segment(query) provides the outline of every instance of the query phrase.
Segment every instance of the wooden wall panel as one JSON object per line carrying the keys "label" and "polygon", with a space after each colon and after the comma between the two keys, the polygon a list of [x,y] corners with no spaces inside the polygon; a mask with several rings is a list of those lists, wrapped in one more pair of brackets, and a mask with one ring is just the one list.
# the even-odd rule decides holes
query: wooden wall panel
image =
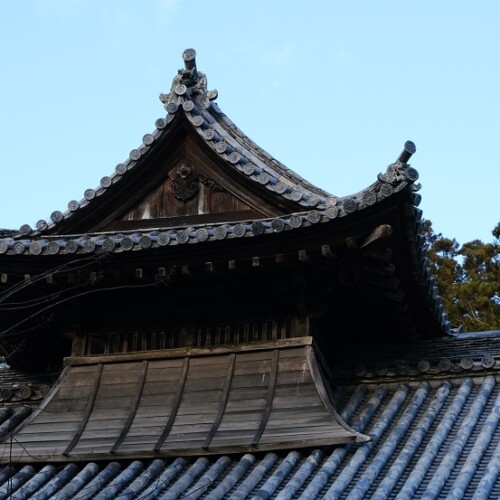
{"label": "wooden wall panel", "polygon": [[[174,181],[167,177],[132,208],[122,216],[120,220],[141,220],[182,217],[186,216],[236,212],[249,210],[253,208],[226,189],[214,183],[203,169],[198,167],[192,167],[197,177],[208,178],[211,185],[196,180],[191,181],[196,188],[196,193],[189,198],[181,199],[175,195]],[[172,170],[177,170],[176,165]]]}

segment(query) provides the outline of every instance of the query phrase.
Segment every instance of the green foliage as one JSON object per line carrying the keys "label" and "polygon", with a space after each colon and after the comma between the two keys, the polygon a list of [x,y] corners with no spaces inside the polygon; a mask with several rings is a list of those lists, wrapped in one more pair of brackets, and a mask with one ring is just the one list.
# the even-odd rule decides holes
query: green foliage
{"label": "green foliage", "polygon": [[460,246],[456,239],[451,240],[433,232],[431,221],[425,220],[424,232],[429,257],[438,289],[442,297],[445,310],[448,314],[452,327],[463,326],[464,331],[483,331],[500,329],[500,221],[492,232],[494,238],[492,243],[484,243],[479,240],[474,240]]}

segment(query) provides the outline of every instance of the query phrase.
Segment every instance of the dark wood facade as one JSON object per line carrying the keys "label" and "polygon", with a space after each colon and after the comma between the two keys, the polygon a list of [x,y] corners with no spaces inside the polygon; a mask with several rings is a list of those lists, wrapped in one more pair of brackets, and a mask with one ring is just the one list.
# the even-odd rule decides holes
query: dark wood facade
{"label": "dark wood facade", "polygon": [[[207,453],[313,446],[367,439],[343,423],[331,402],[330,373],[339,357],[352,354],[358,344],[389,341],[410,346],[417,339],[446,336],[449,326],[425,259],[418,202],[417,172],[407,163],[416,148],[408,141],[402,153],[373,184],[351,196],[337,197],[316,188],[272,158],[243,134],[215,105],[216,92],[207,90],[205,76],[198,71],[188,50],[185,68],[175,77],[170,93],[161,97],[169,115],[156,121],[156,131],[143,137],[143,144],[94,189],[86,189],[83,200],[70,202],[65,212],[54,211],[49,220],[3,233],[0,239],[0,292],[11,307],[2,312],[0,344],[11,365],[33,370],[67,366],[44,406],[18,432],[19,456],[28,448],[31,455],[49,460],[81,459],[84,455],[101,458]],[[183,444],[166,445],[175,426]],[[205,382],[208,402],[202,409],[197,402]]]}

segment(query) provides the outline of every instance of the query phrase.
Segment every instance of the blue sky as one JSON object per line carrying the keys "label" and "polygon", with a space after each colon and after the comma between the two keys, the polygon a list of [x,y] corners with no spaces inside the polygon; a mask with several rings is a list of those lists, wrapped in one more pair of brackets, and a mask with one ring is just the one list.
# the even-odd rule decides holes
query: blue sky
{"label": "blue sky", "polygon": [[499,157],[500,111],[500,2],[493,0],[468,1],[308,0],[197,1],[193,0],[26,0],[2,3],[0,23],[0,189],[0,227],[11,228],[49,218],[53,210],[65,211],[69,200],[82,199],[85,189],[98,187],[101,178],[112,173],[165,113],[157,95],[169,90],[172,78],[182,66],[181,52],[188,47],[196,48],[198,69],[207,74],[209,88],[219,90],[218,105],[254,141],[300,175],[336,195],[348,195],[367,187],[399,154],[406,139],[414,140],[418,150],[410,162],[420,173],[423,216],[433,221],[435,230],[462,243],[477,238],[491,242],[491,231],[500,219],[500,161]]}

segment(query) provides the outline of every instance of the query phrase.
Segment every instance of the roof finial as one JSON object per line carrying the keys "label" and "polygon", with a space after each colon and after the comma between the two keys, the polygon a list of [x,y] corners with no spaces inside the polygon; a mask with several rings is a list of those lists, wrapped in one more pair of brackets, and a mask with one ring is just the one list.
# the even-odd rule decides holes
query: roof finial
{"label": "roof finial", "polygon": [[205,74],[197,70],[196,63],[196,50],[189,48],[183,51],[182,57],[186,68],[178,70],[178,73],[173,80],[169,94],[160,94],[160,99],[169,113],[175,113],[182,101],[187,99],[192,100],[203,110],[210,107],[210,101],[216,99],[218,94],[216,90],[207,91],[207,80]]}
{"label": "roof finial", "polygon": [[[413,184],[419,177],[418,172],[407,163],[410,158],[416,151],[416,145],[411,141],[409,140],[405,142],[403,150],[396,161],[388,166],[385,174],[380,173],[378,176],[378,180],[385,183],[396,185],[403,181]],[[418,190],[414,185],[414,191]]]}
{"label": "roof finial", "polygon": [[398,159],[399,162],[403,163],[407,163],[410,158],[416,151],[416,147],[414,143],[409,140],[405,142],[403,151],[401,153]]}
{"label": "roof finial", "polygon": [[189,49],[184,50],[182,56],[184,60],[186,70],[190,71],[194,68],[196,68],[196,63],[195,59],[196,55],[196,51],[191,48],[187,48]]}

